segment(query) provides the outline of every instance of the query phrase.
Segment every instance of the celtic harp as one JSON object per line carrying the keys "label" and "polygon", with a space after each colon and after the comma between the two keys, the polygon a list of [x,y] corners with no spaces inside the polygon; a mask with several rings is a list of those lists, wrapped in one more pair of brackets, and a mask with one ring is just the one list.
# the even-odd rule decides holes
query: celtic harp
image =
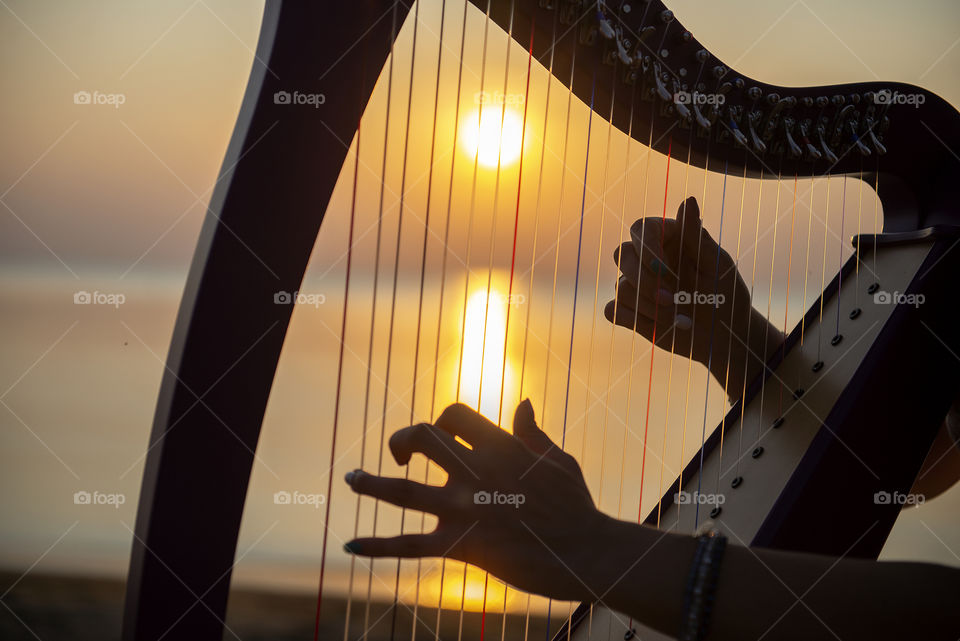
{"label": "celtic harp", "polygon": [[[960,115],[937,95],[909,85],[883,82],[796,88],[757,82],[723,65],[659,1],[457,0],[318,2],[267,0],[251,75],[193,258],[163,375],[140,495],[124,617],[125,640],[222,639],[241,523],[254,510],[258,473],[322,495],[312,539],[319,578],[316,635],[325,638],[439,638],[442,625],[459,638],[531,637],[531,617],[562,639],[658,637],[600,604],[559,604],[523,594],[451,560],[353,560],[340,549],[345,538],[429,529],[425,516],[352,496],[338,479],[361,464],[388,471],[384,432],[435,416],[458,399],[500,423],[528,396],[546,432],[578,458],[602,511],[689,534],[709,518],[741,544],[875,559],[898,515],[900,505],[874,496],[909,490],[960,381],[952,276],[960,270],[958,195],[948,149],[960,149]],[[733,257],[759,311],[787,337],[781,347],[759,356],[768,366],[732,400],[687,353],[607,323],[600,308],[616,287],[619,266],[610,257],[638,217],[665,217],[690,195],[698,197],[705,228]],[[313,402],[308,426],[320,446],[294,448],[312,470],[311,480],[257,460],[278,363],[308,353],[317,383],[301,394]],[[438,484],[442,473],[420,460],[400,474]],[[300,326],[314,342],[291,344]],[[714,293],[714,283],[702,283],[698,296]]]}

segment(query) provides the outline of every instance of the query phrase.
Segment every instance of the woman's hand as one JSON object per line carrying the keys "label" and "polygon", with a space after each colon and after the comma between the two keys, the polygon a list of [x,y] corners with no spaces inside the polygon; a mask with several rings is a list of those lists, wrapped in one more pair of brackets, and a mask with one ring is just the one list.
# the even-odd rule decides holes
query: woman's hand
{"label": "woman's hand", "polygon": [[[656,333],[656,345],[682,355],[691,355],[694,360],[709,365],[719,382],[726,385],[730,397],[739,397],[746,368],[747,379],[759,372],[763,359],[783,341],[781,333],[752,308],[749,289],[737,270],[735,261],[703,228],[696,199],[690,196],[680,207],[676,219],[644,218],[635,222],[630,229],[631,240],[620,245],[613,255],[622,273],[614,300],[607,303],[604,312],[608,320],[636,331],[652,341]],[[729,381],[727,375],[728,360],[730,365]]]}
{"label": "woman's hand", "polygon": [[[434,425],[423,423],[398,430],[389,441],[391,451],[398,464],[405,465],[416,451],[442,466],[449,475],[443,487],[425,485],[407,480],[374,476],[359,470],[347,474],[346,480],[354,491],[406,508],[434,514],[439,518],[436,531],[425,534],[406,534],[391,538],[359,538],[345,545],[348,552],[371,557],[400,557],[445,556],[477,565],[518,588],[561,599],[586,600],[593,598],[590,585],[602,564],[594,544],[613,520],[597,511],[575,458],[559,449],[536,424],[530,401],[523,401],[515,411],[513,436],[463,404],[448,406]],[[458,443],[455,435],[470,444],[472,450]]]}

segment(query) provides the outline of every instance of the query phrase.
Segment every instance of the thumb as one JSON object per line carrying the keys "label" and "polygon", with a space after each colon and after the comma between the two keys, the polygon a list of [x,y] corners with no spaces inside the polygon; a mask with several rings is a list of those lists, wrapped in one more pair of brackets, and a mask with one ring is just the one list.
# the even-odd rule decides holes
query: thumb
{"label": "thumb", "polygon": [[684,253],[691,257],[700,254],[701,232],[702,223],[700,215],[699,207],[695,197],[691,196],[680,205],[677,216],[677,221],[681,230],[681,242],[684,249]]}
{"label": "thumb", "polygon": [[516,407],[513,424],[513,434],[532,451],[537,454],[546,454],[554,445],[547,435],[537,426],[532,405],[529,399],[525,399]]}

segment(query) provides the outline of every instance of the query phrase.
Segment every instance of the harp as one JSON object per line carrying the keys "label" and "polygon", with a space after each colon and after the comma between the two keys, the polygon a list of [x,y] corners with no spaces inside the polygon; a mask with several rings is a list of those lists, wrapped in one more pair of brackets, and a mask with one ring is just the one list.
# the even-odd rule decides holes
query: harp
{"label": "harp", "polygon": [[[144,472],[127,592],[124,639],[221,639],[244,507],[274,376],[310,258],[347,266],[324,304],[336,306],[334,336],[352,332],[357,314],[372,316],[365,365],[402,347],[392,323],[415,307],[396,303],[398,266],[412,239],[422,316],[424,279],[436,277],[438,247],[451,211],[443,178],[433,178],[443,144],[457,153],[457,124],[437,143],[436,98],[451,75],[437,57],[453,56],[480,23],[483,46],[508,33],[507,59],[549,77],[554,109],[567,103],[565,131],[576,131],[581,147],[564,141],[562,155],[582,176],[557,190],[583,193],[574,205],[578,244],[556,246],[541,274],[553,272],[553,299],[567,300],[573,329],[592,327],[590,280],[601,283],[599,261],[624,235],[622,204],[599,205],[610,218],[585,213],[587,175],[605,163],[589,156],[593,139],[616,135],[630,149],[671,160],[703,183],[723,179],[767,187],[766,209],[776,200],[776,221],[798,207],[827,212],[850,180],[882,201],[882,228],[853,226],[856,236],[814,246],[814,280],[824,284],[793,317],[783,348],[766,355],[767,366],[708,433],[706,405],[693,424],[676,481],[637,487],[626,491],[645,522],[692,533],[708,509],[675,501],[684,492],[722,492],[727,499],[709,515],[740,544],[876,558],[900,510],[896,501],[875,501],[875,494],[908,492],[960,381],[955,354],[960,353],[951,285],[959,267],[956,182],[950,174],[949,148],[960,148],[960,120],[954,109],[931,92],[894,82],[787,88],[750,80],[713,57],[658,1],[482,0],[429,4],[443,15],[431,62],[415,48],[391,55],[398,33],[415,40],[425,7],[404,2],[316,3],[268,0],[253,70],[192,263],[164,373]],[[334,427],[317,465],[326,482],[326,526],[346,432],[374,427],[367,463],[381,457],[388,390],[360,422],[356,410],[372,395],[343,382],[343,349],[323,367],[331,372],[322,419]],[[516,263],[519,220],[542,216],[540,232],[519,235],[520,244],[560,234],[541,207],[521,207],[520,193],[545,193],[533,162],[510,175],[516,206],[464,197],[452,219],[470,215],[464,239],[488,233],[473,224],[474,209],[508,220]],[[598,604],[582,604],[556,632],[563,638],[630,638],[640,626]],[[435,193],[416,207],[403,200],[415,177],[405,177],[409,152],[427,148]],[[413,380],[441,362],[430,346],[446,321],[441,318],[418,332]],[[588,427],[567,440],[577,421],[564,404],[551,409],[546,429],[569,448],[587,440]],[[643,203],[685,198],[699,183],[656,182],[646,164]],[[478,267],[489,311],[495,244],[503,238],[491,232],[487,247],[477,240]],[[413,111],[414,75],[422,64],[435,69],[426,111]],[[561,363],[552,398],[569,398],[575,339],[572,330]],[[652,382],[655,352],[641,350],[620,369]],[[606,371],[606,347],[644,342],[619,327],[586,370]],[[321,583],[339,549],[324,526],[318,533]],[[356,274],[365,261],[377,261],[364,304],[356,304]],[[504,90],[510,65],[486,68],[480,91]],[[402,167],[398,192],[356,177]],[[432,418],[426,383],[420,397],[403,408],[417,421]],[[460,310],[450,321],[456,330],[467,323],[466,285],[445,303]],[[733,227],[733,187],[708,204]],[[340,222],[339,251],[314,243],[331,220]],[[493,414],[518,401],[500,376]],[[520,162],[537,143],[526,116],[521,127]],[[349,251],[368,230],[377,239],[374,257]],[[537,294],[511,270],[507,296]],[[503,179],[498,155],[495,179],[481,175],[479,193],[497,189]],[[388,348],[374,339],[374,323],[389,317]],[[544,109],[542,128],[558,120],[526,90],[526,106]],[[606,482],[641,462],[614,460]],[[370,168],[361,157],[370,139],[382,150]],[[386,110],[370,114],[375,92],[388,95]],[[375,226],[362,230],[354,216],[366,207]],[[478,150],[465,166],[477,191]],[[799,179],[812,179],[812,195],[788,187]],[[450,168],[450,193],[470,192],[470,180],[456,185]],[[524,323],[516,311],[499,341]],[[459,333],[460,362],[449,373],[463,376],[463,331]],[[635,408],[623,421],[650,425]],[[644,431],[639,451],[657,453]],[[579,105],[579,124],[570,128],[571,104]],[[454,118],[464,118],[458,82]],[[369,630],[353,627],[344,637],[366,637]],[[482,404],[486,388],[478,382],[475,401]],[[385,197],[401,202],[384,214]],[[724,98],[699,102],[697,94]],[[608,420],[593,418],[594,431]]]}

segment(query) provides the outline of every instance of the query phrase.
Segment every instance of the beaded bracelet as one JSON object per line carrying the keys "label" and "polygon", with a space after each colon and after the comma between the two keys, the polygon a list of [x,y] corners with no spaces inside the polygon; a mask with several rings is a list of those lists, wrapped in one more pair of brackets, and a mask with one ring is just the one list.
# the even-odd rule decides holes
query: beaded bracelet
{"label": "beaded bracelet", "polygon": [[707,634],[719,572],[720,563],[728,540],[715,529],[710,530],[697,537],[697,546],[685,588],[682,617],[678,641],[701,641]]}

